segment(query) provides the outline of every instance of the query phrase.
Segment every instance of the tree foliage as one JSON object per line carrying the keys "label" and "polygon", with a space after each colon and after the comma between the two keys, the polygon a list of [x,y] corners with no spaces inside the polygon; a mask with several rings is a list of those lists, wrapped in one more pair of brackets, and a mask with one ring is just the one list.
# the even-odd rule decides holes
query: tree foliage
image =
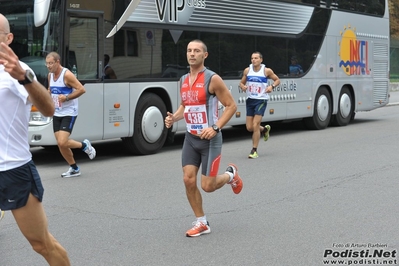
{"label": "tree foliage", "polygon": [[399,40],[399,1],[395,0],[389,0],[390,20],[390,32],[391,38],[393,38]]}

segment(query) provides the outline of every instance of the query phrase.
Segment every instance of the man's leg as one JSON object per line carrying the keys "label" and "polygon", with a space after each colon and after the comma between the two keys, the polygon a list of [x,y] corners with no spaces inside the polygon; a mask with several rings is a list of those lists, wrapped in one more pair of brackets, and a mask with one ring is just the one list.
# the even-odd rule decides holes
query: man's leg
{"label": "man's leg", "polygon": [[[198,167],[192,165],[188,165],[183,167],[184,175],[184,181],[186,188],[186,192],[188,200],[197,220],[193,224],[194,226],[186,232],[186,237],[196,237],[201,235],[210,233],[211,231],[204,212],[202,202],[202,197],[197,185],[197,179]],[[230,180],[230,176],[225,173],[216,177],[211,177],[202,175],[201,181],[201,185],[203,189],[207,192],[211,192],[216,190],[216,189],[220,188]]]}
{"label": "man's leg", "polygon": [[230,177],[226,172],[215,177],[213,177],[202,175],[201,179],[201,183],[202,189],[206,192],[212,192],[222,187],[230,181]]}
{"label": "man's leg", "polygon": [[252,122],[253,122],[252,128],[253,128],[252,140],[253,144],[253,148],[257,148],[259,144],[260,136],[261,134],[260,125],[262,118],[262,116],[260,115],[255,115]]}
{"label": "man's leg", "polygon": [[[260,125],[261,121],[266,109],[267,105],[267,101],[265,100],[258,100],[253,104],[255,105],[252,123],[252,132],[253,132],[252,136],[252,140],[253,146],[251,152],[248,157],[253,159],[258,158],[258,156],[257,149],[261,135],[261,133],[266,129]],[[267,140],[266,138],[265,136],[265,140]]]}
{"label": "man's leg", "polygon": [[249,132],[252,132],[252,148],[250,153],[248,156],[248,158],[252,158],[253,159],[258,158],[257,149],[258,143],[259,145],[260,133],[260,124],[262,117],[258,118],[259,115],[255,115],[253,116],[247,116],[246,119],[246,127]]}
{"label": "man's leg", "polygon": [[184,178],[183,176],[183,178],[186,190],[186,192],[187,198],[194,213],[196,217],[200,217],[204,216],[204,213],[202,205],[202,197],[197,185],[197,179],[198,167],[191,165],[187,165],[183,167]]}
{"label": "man's leg", "polygon": [[70,166],[71,165],[75,164],[73,153],[71,149],[80,148],[81,150],[82,146],[82,143],[68,138],[70,137],[70,132],[60,130],[54,133],[61,154]]}
{"label": "man's leg", "polygon": [[186,194],[191,207],[195,215],[196,219],[193,223],[193,227],[186,232],[186,237],[195,237],[199,236],[203,234],[207,234],[211,232],[209,225],[207,221],[203,210],[202,201],[202,197],[197,185],[197,179],[198,167],[191,165],[187,165],[183,167],[184,177],[184,182],[186,189]]}
{"label": "man's leg", "polygon": [[82,148],[82,143],[76,141],[69,138],[71,134],[75,123],[78,116],[73,117],[71,116],[67,116],[65,117],[55,117],[55,123],[53,124],[54,134],[61,154],[69,165],[75,165],[76,163],[74,159],[72,149],[78,148]]}
{"label": "man's leg", "polygon": [[26,206],[11,211],[22,233],[30,243],[33,249],[44,257],[50,266],[55,265],[59,266],[70,265],[70,262],[66,251],[48,231],[48,227],[47,218],[41,202],[30,193]]}
{"label": "man's leg", "polygon": [[253,121],[254,117],[252,116],[246,116],[246,127],[247,131],[252,132],[253,132]]}

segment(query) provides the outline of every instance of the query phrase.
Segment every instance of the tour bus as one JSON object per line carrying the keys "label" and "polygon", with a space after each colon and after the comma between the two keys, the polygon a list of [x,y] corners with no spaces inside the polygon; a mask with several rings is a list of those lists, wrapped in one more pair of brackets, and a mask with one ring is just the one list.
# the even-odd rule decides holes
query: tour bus
{"label": "tour bus", "polygon": [[[158,152],[166,142],[173,141],[174,134],[185,130],[185,121],[179,121],[169,130],[163,125],[167,111],[174,112],[180,104],[179,89],[179,78],[188,71],[186,49],[188,42],[194,39],[201,39],[208,47],[209,57],[205,60],[206,67],[220,75],[234,97],[238,108],[228,125],[233,126],[246,124],[246,95],[238,86],[244,69],[249,66],[252,53],[259,50],[263,55],[263,63],[277,74],[281,81],[271,94],[263,122],[302,120],[309,129],[324,129],[330,125],[345,126],[354,118],[356,112],[373,110],[388,104],[389,72],[389,16],[387,0],[366,1],[362,0],[196,0],[75,0],[0,0],[2,13],[8,18],[14,38],[11,46],[22,61],[27,63],[35,72],[38,80],[47,87],[47,70],[44,57],[51,51],[57,51],[61,56],[61,64],[69,69],[76,68],[78,78],[84,85],[86,93],[79,98],[79,115],[71,137],[77,140],[89,139],[93,141],[122,138],[125,149],[134,154],[150,154]],[[33,108],[29,128],[29,142],[31,146],[47,146],[56,145],[52,127],[52,118],[43,116]],[[109,55],[109,63],[116,75],[116,79],[104,79],[104,55]],[[289,73],[292,58],[303,68],[300,73]],[[223,107],[220,103],[218,112],[223,113]]]}

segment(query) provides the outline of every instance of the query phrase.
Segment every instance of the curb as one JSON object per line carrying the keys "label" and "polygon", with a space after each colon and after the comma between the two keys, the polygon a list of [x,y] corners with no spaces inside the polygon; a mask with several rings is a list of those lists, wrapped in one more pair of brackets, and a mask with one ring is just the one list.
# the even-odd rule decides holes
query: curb
{"label": "curb", "polygon": [[391,106],[395,106],[399,105],[399,102],[395,102],[393,103],[389,103],[385,106],[389,107]]}

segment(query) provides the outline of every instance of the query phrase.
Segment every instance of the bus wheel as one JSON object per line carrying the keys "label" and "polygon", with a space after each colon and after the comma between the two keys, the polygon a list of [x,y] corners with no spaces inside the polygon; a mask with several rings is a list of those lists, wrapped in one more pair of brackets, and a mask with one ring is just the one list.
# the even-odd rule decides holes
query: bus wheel
{"label": "bus wheel", "polygon": [[313,116],[308,118],[304,119],[305,126],[309,129],[318,129],[316,130],[324,129],[329,125],[331,117],[331,97],[329,92],[326,87],[320,87],[316,95],[314,105]]}
{"label": "bus wheel", "polygon": [[132,137],[123,138],[124,147],[126,148],[129,153],[140,155],[144,155],[153,154],[159,151],[165,143],[168,131],[164,124],[164,120],[167,112],[165,104],[158,95],[151,93],[145,93],[140,98],[137,103],[134,120],[134,132]]}
{"label": "bus wheel", "polygon": [[355,119],[355,117],[356,113],[354,111],[351,116],[351,120],[350,118],[351,121]]}
{"label": "bus wheel", "polygon": [[352,99],[352,95],[350,91],[347,87],[343,87],[340,94],[339,99],[338,106],[338,110],[337,114],[332,117],[332,125],[337,126],[346,126],[350,121],[352,116],[354,116],[354,107]]}

